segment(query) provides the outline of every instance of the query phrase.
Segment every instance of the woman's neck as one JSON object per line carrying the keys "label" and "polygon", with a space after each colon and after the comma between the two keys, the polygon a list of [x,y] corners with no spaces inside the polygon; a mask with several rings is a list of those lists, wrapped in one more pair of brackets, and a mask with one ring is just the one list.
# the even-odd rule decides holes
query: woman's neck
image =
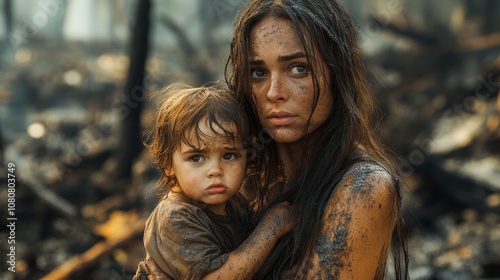
{"label": "woman's neck", "polygon": [[324,124],[313,132],[308,134],[301,139],[295,142],[291,143],[276,143],[279,158],[283,167],[286,181],[292,181],[296,180],[297,174],[301,174],[302,167],[306,150],[313,146],[318,144],[318,138],[324,131],[326,124]]}
{"label": "woman's neck", "polygon": [[286,181],[294,180],[297,174],[299,174],[300,169],[302,162],[302,158],[305,146],[304,143],[298,142],[300,143],[277,143],[276,146],[280,160],[284,170],[285,176]]}

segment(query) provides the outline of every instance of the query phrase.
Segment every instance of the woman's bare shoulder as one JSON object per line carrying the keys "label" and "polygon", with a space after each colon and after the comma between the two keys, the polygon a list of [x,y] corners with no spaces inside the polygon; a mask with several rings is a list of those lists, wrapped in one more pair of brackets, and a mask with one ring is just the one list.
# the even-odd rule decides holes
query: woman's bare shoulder
{"label": "woman's bare shoulder", "polygon": [[377,163],[367,162],[362,162],[356,164],[349,168],[332,193],[326,206],[325,213],[325,217],[328,221],[328,216],[337,213],[344,213],[350,217],[359,215],[374,214],[396,216],[397,202],[396,188],[393,176],[383,167]]}
{"label": "woman's bare shoulder", "polygon": [[394,190],[394,183],[393,178],[389,172],[378,164],[362,162],[352,166],[345,174],[331,195],[326,205],[318,240],[315,245],[312,261],[307,273],[311,274],[313,270],[316,278],[331,274],[336,275],[338,279],[373,279],[376,272],[383,268],[387,257],[391,234],[397,215],[397,202]]}
{"label": "woman's bare shoulder", "polygon": [[346,192],[353,195],[369,195],[373,192],[382,191],[392,191],[394,188],[394,178],[384,167],[379,164],[372,162],[360,162],[350,167],[340,181],[336,189]]}

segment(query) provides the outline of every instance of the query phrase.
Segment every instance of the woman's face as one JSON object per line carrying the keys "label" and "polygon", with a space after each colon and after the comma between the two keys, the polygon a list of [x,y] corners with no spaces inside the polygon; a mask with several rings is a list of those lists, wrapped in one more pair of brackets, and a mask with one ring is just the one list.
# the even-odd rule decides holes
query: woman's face
{"label": "woman's face", "polygon": [[[314,96],[314,86],[310,70],[313,66],[309,64],[303,47],[291,21],[279,18],[268,17],[255,25],[251,30],[250,45],[251,49],[250,60],[253,99],[256,106],[259,120],[262,126],[277,143],[295,143],[307,134],[313,133],[325,122],[331,112],[333,104],[333,97],[323,77],[328,76],[324,71],[328,68],[324,65],[315,66],[314,70],[318,77],[320,92],[318,103],[312,115],[307,133],[305,131],[311,112]],[[319,57],[313,61],[322,61]]]}

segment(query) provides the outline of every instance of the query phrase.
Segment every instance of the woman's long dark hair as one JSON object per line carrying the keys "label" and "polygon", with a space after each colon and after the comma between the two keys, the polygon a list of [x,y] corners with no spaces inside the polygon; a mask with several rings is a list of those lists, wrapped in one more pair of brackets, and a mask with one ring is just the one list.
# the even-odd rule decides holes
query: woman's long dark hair
{"label": "woman's long dark hair", "polygon": [[[302,43],[311,65],[319,66],[322,62],[330,71],[318,71],[319,67],[311,67],[311,73],[315,90],[315,99],[312,110],[315,108],[319,95],[318,75],[327,75],[324,80],[329,81],[330,91],[334,99],[332,112],[325,124],[319,129],[323,130],[313,147],[307,147],[300,177],[290,186],[292,191],[287,193],[287,198],[293,197],[298,198],[295,202],[300,206],[296,227],[291,234],[282,238],[266,263],[262,271],[274,277],[298,262],[312,247],[314,241],[318,239],[325,208],[341,171],[347,167],[353,155],[361,145],[369,157],[382,165],[396,178],[398,173],[389,162],[383,148],[372,135],[376,124],[373,120],[375,104],[371,93],[368,88],[361,57],[357,44],[357,35],[350,18],[338,1],[332,0],[253,0],[243,6],[235,21],[234,35],[226,68],[226,80],[249,115],[252,135],[259,140],[257,147],[263,154],[258,165],[262,168],[260,175],[254,176],[249,185],[265,184],[265,186],[275,186],[277,178],[282,178],[281,166],[274,145],[270,145],[266,135],[258,120],[257,111],[253,102],[249,67],[250,47],[250,33],[255,24],[267,17],[285,18],[291,21]],[[399,185],[395,179],[394,189],[398,212],[392,247],[395,264],[396,278],[407,279],[408,258],[406,242],[400,210],[402,198]],[[265,201],[265,194],[260,193],[260,199]],[[278,197],[278,201],[286,198]]]}

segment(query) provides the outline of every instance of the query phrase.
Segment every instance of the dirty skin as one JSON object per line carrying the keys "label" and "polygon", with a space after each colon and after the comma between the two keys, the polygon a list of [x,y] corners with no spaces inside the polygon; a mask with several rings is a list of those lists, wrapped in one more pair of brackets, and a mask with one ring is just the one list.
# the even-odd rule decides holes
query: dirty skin
{"label": "dirty skin", "polygon": [[382,206],[371,197],[374,187],[381,183],[382,179],[377,176],[368,176],[374,172],[386,172],[383,168],[375,164],[367,163],[355,165],[345,176],[339,184],[337,188],[348,188],[341,196],[333,195],[331,201],[326,205],[325,213],[329,213],[325,220],[329,223],[322,231],[322,233],[315,247],[315,252],[319,258],[319,270],[317,270],[315,275],[317,279],[326,279],[333,280],[339,278],[339,268],[349,269],[350,264],[345,262],[345,256],[349,254],[350,249],[352,245],[348,241],[348,236],[351,231],[356,230],[351,224],[351,213],[349,209],[335,208],[339,203],[335,201],[343,200],[342,205],[351,205],[363,203],[363,207],[379,209]]}

